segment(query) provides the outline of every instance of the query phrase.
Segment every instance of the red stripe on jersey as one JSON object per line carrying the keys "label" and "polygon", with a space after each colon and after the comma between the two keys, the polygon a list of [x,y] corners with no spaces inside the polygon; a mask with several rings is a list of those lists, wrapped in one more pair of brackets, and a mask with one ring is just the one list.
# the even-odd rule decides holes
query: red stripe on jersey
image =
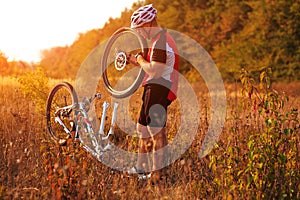
{"label": "red stripe on jersey", "polygon": [[172,82],[172,86],[170,92],[168,96],[168,98],[170,101],[174,101],[177,97],[178,82],[179,64],[179,59],[177,47],[175,42],[171,35],[168,32],[167,34],[167,41],[168,45],[172,48],[175,55],[175,60],[173,68],[173,73],[172,71],[171,76],[170,78]]}

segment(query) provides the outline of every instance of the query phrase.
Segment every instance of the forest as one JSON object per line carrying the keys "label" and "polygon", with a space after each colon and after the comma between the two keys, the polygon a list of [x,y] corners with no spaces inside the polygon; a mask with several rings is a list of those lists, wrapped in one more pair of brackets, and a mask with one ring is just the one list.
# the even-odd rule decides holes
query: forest
{"label": "forest", "polygon": [[[144,1],[138,1],[132,5],[132,9],[125,9],[119,18],[110,18],[102,28],[96,28],[85,33],[80,33],[72,45],[68,46],[60,46],[43,50],[40,63],[27,63],[23,61],[16,61],[8,62],[4,54],[0,52],[1,75],[13,74],[17,75],[41,66],[51,78],[75,78],[77,71],[84,60],[94,48],[102,42],[108,39],[111,34],[119,28],[130,24],[130,17],[133,11],[138,7],[143,4],[153,3],[158,10],[158,20],[160,25],[165,28],[174,30],[187,35],[199,43],[212,57],[219,69],[225,81],[233,81],[237,79],[239,71],[244,68],[254,73],[258,73],[261,68],[268,67],[272,68],[274,81],[283,81],[288,82],[300,80],[300,5],[299,1],[266,0],[262,1],[246,0],[241,1],[237,0],[229,0],[225,1],[219,0],[210,1],[206,0],[176,0],[172,1],[162,0],[148,0]],[[182,74],[189,71],[189,67],[185,65],[181,67]]]}

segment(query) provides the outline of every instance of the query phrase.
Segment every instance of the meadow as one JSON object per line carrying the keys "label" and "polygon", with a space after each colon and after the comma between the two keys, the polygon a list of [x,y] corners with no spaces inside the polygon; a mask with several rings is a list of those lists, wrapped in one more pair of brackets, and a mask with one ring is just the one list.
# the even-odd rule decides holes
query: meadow
{"label": "meadow", "polygon": [[[235,83],[225,83],[227,99],[227,115],[222,133],[212,152],[203,158],[197,156],[209,124],[209,93],[203,82],[193,82],[192,84],[198,99],[200,110],[199,116],[200,122],[195,139],[190,147],[180,158],[164,169],[165,175],[159,184],[152,184],[151,180],[139,182],[135,176],[128,177],[125,173],[113,170],[99,162],[81,147],[79,143],[69,140],[67,146],[60,146],[52,141],[46,129],[45,113],[43,112],[45,100],[52,86],[61,80],[49,80],[41,73],[31,74],[18,79],[10,77],[0,77],[1,86],[0,97],[1,110],[0,137],[0,199],[300,199],[300,193],[300,125],[299,120],[300,90],[300,82],[286,83],[271,82],[271,75],[267,69],[260,74],[258,79],[244,71]],[[178,117],[178,105],[175,101],[171,106],[168,114],[169,120],[167,126],[169,134],[167,138],[171,141],[179,126]],[[113,141],[119,142],[123,149],[134,151],[136,148],[134,139],[117,130]],[[131,114],[134,120],[137,116],[138,98],[131,98]],[[103,88],[99,87],[100,92],[104,92]]]}

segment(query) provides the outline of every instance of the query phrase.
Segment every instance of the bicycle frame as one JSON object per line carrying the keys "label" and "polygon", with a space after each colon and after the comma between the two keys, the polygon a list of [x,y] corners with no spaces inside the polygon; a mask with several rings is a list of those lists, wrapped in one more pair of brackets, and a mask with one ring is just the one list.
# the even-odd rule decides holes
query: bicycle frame
{"label": "bicycle frame", "polygon": [[[93,98],[88,99],[84,98],[86,100],[75,104],[59,108],[55,112],[55,122],[60,124],[64,130],[67,134],[71,135],[71,131],[67,127],[60,118],[60,116],[68,117],[71,112],[74,111],[74,121],[76,126],[75,133],[75,138],[79,140],[85,150],[86,150],[99,160],[101,161],[103,153],[111,149],[111,145],[109,141],[104,146],[103,143],[104,141],[108,140],[109,136],[113,135],[116,122],[118,103],[116,102],[114,103],[112,117],[111,121],[110,128],[107,134],[104,133],[105,119],[106,119],[107,111],[110,105],[106,100],[103,104],[103,110],[101,118],[101,121],[98,134],[100,136],[98,140],[92,125],[89,119],[88,111],[90,104],[96,97],[101,98],[101,94],[95,94]],[[93,148],[92,148],[85,144],[79,133],[80,130],[83,130],[85,134],[88,134],[88,136],[91,136],[91,141]]]}

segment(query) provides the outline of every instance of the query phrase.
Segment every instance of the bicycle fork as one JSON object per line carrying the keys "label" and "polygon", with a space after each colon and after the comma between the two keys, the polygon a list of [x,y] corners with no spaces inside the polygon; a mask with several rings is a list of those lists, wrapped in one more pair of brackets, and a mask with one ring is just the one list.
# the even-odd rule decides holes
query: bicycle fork
{"label": "bicycle fork", "polygon": [[[104,102],[103,105],[103,109],[100,126],[99,130],[100,138],[101,136],[101,141],[104,141],[108,139],[109,137],[110,136],[114,134],[114,130],[116,122],[117,111],[118,107],[118,103],[116,102],[114,103],[110,128],[107,134],[104,133],[104,128],[107,111],[110,105],[108,102]],[[106,151],[111,149],[111,146],[109,142],[108,143],[103,149],[103,151]]]}
{"label": "bicycle fork", "polygon": [[[84,132],[90,133],[91,141],[93,148],[91,148],[87,145],[83,145],[83,147],[98,159],[101,160],[103,153],[111,149],[112,146],[109,141],[108,141],[104,147],[103,142],[107,140],[108,140],[109,137],[114,134],[114,130],[116,123],[118,104],[117,102],[114,103],[110,128],[107,134],[104,133],[104,131],[105,121],[108,109],[110,105],[108,102],[104,102],[103,105],[103,110],[100,123],[99,132],[100,138],[96,137],[90,123],[86,123],[86,131]],[[88,118],[87,113],[83,112],[83,118],[86,119]],[[76,127],[77,132],[78,131],[79,127]],[[83,140],[81,142],[84,144]]]}
{"label": "bicycle fork", "polygon": [[110,106],[109,103],[105,102],[103,104],[103,111],[101,121],[99,132],[100,136],[102,136],[103,141],[104,140],[108,139],[109,136],[113,134],[114,134],[114,130],[116,119],[117,111],[118,107],[118,103],[116,102],[115,101],[112,115],[111,124],[108,134],[105,137],[104,131],[104,127],[106,115],[108,107]]}

